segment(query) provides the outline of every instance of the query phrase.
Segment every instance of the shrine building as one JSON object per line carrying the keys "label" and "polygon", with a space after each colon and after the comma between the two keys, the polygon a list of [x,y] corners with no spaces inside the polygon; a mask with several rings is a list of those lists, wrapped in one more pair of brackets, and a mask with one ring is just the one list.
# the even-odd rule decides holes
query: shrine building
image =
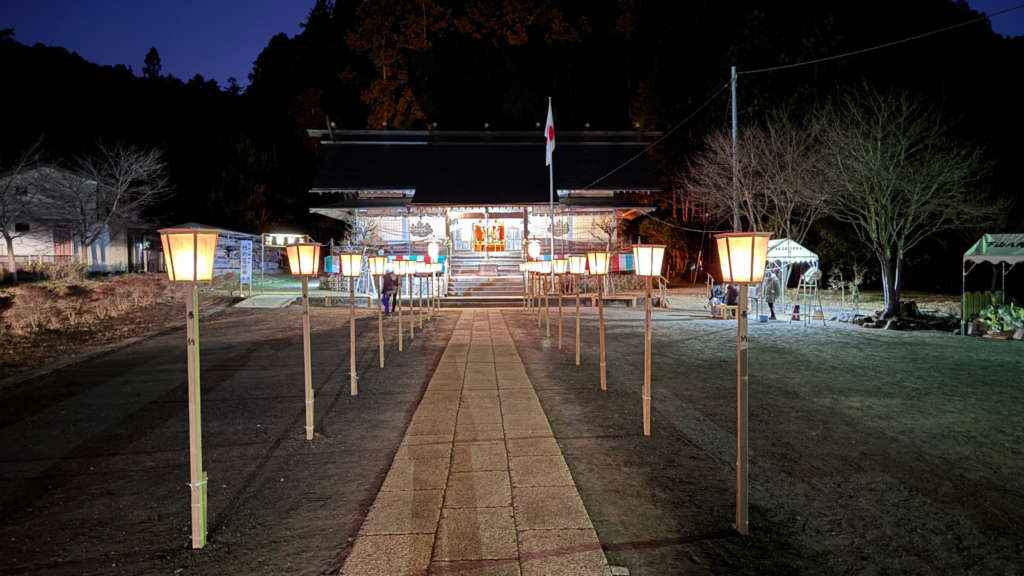
{"label": "shrine building", "polygon": [[470,132],[309,129],[309,135],[320,140],[321,166],[310,193],[324,196],[323,204],[310,212],[347,221],[353,233],[351,244],[384,251],[388,256],[424,254],[431,239],[446,247],[451,277],[448,296],[511,296],[523,293],[518,265],[524,258],[524,240],[539,239],[545,255],[550,254],[553,235],[555,254],[582,253],[589,249],[604,249],[617,243],[617,223],[654,209],[629,198],[635,193],[658,192],[646,149],[660,132],[558,132],[554,155],[554,217],[552,226],[548,168],[545,164],[545,140],[540,132]]}

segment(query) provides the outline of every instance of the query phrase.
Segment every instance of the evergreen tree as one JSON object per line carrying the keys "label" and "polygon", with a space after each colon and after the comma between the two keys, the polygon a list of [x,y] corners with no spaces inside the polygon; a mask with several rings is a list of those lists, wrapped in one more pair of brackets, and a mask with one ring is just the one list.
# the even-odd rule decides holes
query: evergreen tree
{"label": "evergreen tree", "polygon": [[157,50],[155,47],[151,47],[144,60],[143,75],[152,79],[156,79],[160,77],[162,68],[161,64],[161,60]]}

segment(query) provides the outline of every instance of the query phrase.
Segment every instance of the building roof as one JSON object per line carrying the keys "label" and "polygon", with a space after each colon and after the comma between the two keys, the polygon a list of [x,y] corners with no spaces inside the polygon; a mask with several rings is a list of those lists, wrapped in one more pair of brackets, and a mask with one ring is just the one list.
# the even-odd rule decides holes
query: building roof
{"label": "building roof", "polygon": [[[349,192],[396,191],[412,194],[411,206],[494,205],[519,205],[544,204],[549,201],[549,168],[544,164],[545,146],[542,132],[464,132],[363,130],[353,131],[309,130],[310,135],[321,138],[323,164],[315,179],[311,192]],[[646,149],[659,132],[559,132],[554,156],[554,183],[556,190],[573,191],[584,189],[608,173],[614,172],[589,189],[597,191],[657,191]]]}
{"label": "building roof", "polygon": [[986,234],[967,251],[964,256],[964,261],[998,263],[1002,262],[1014,264],[1020,262],[1024,262],[1024,234]]}

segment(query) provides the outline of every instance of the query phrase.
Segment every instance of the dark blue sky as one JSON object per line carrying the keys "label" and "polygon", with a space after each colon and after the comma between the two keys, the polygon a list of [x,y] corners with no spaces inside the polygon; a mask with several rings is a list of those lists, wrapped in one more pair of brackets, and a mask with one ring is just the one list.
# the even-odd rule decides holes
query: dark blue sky
{"label": "dark blue sky", "polygon": [[179,0],[165,1],[143,0],[0,0],[0,28],[14,28],[16,41],[29,45],[39,43],[63,47],[99,64],[110,65],[121,63],[131,66],[136,74],[141,74],[144,58],[150,47],[155,45],[161,56],[163,73],[186,79],[197,73],[217,80],[222,86],[232,76],[246,86],[253,62],[274,35],[283,32],[291,36],[300,32],[299,23],[304,20],[316,0]]}
{"label": "dark blue sky", "polygon": [[[145,55],[151,46],[156,46],[162,58],[163,73],[186,79],[197,73],[216,80],[223,86],[232,75],[244,86],[255,59],[273,35],[282,32],[293,35],[300,31],[299,25],[316,0],[181,0],[171,1],[133,0],[1,0],[0,28],[14,27],[16,40],[27,45],[38,43],[63,47],[99,64],[127,64],[140,75]],[[992,19],[995,32],[1011,36],[1024,35],[1024,8]],[[1022,0],[968,0],[974,9],[991,13],[1014,6]]]}

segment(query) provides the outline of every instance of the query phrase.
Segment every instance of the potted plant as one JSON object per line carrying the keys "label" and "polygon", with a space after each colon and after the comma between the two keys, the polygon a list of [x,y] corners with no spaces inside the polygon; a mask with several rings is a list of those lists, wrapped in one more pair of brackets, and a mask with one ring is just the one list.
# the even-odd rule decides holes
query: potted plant
{"label": "potted plant", "polygon": [[1007,338],[1012,337],[1015,331],[1019,328],[1024,327],[1024,307],[1017,307],[1012,299],[1009,304],[993,304],[983,310],[979,313],[979,320],[989,328],[988,334],[994,336]]}

